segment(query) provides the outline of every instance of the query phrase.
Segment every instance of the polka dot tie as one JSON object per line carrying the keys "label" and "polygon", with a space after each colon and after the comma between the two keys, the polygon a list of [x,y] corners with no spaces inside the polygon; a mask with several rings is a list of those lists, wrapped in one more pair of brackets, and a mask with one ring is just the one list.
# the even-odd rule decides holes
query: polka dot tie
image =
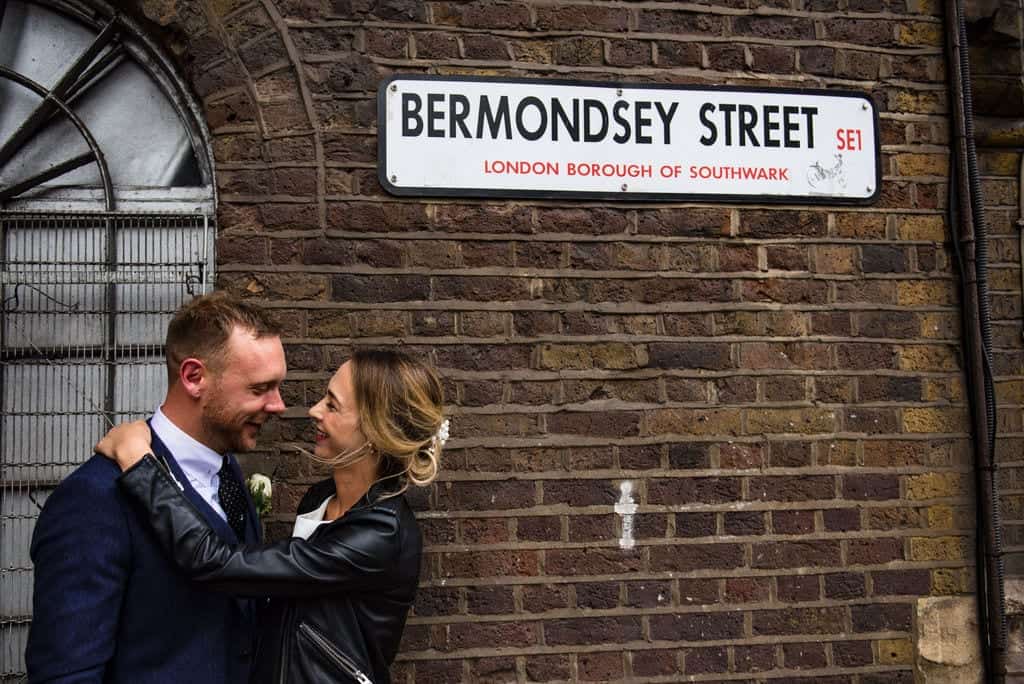
{"label": "polka dot tie", "polygon": [[247,504],[242,486],[229,462],[229,456],[224,456],[222,467],[218,473],[219,479],[218,496],[220,504],[226,515],[227,521],[240,542],[244,541]]}

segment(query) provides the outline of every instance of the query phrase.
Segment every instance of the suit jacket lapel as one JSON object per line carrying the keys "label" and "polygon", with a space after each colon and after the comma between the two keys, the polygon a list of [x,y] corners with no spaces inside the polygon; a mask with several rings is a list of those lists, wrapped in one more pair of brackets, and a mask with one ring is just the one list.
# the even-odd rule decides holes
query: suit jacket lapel
{"label": "suit jacket lapel", "polygon": [[187,477],[170,452],[152,429],[152,448],[154,455],[164,459],[175,478],[182,487],[184,495],[191,501],[222,540],[232,544],[238,543],[238,539],[225,520],[215,511],[191,485]]}

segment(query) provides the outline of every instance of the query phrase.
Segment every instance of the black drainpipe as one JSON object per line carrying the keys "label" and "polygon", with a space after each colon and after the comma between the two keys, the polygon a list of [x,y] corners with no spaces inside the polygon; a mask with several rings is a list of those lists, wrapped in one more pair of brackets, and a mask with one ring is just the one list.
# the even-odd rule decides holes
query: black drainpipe
{"label": "black drainpipe", "polygon": [[952,241],[961,275],[964,354],[974,443],[977,521],[977,566],[979,629],[985,661],[986,682],[1003,682],[1005,678],[1007,631],[1004,603],[1004,581],[1002,537],[995,463],[996,410],[991,361],[991,316],[988,283],[988,230],[985,218],[974,136],[973,105],[963,0],[945,0],[947,48],[954,127],[953,132],[949,206],[950,230],[958,230]]}

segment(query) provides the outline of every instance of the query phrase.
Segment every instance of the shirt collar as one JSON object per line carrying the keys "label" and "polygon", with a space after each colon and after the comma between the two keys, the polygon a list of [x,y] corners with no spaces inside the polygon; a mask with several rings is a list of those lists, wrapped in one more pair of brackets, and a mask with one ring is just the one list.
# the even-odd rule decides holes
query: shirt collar
{"label": "shirt collar", "polygon": [[195,478],[210,484],[221,469],[224,457],[198,441],[179,428],[158,408],[155,412],[151,421],[151,428],[159,437],[171,453],[178,464],[190,479]]}

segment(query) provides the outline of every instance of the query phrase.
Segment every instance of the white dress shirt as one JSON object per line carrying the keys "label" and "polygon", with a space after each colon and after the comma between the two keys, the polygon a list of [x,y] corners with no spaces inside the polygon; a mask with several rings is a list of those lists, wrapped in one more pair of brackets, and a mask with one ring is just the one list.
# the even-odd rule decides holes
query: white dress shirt
{"label": "white dress shirt", "polygon": [[226,520],[226,516],[219,502],[218,492],[219,484],[219,474],[224,457],[191,437],[168,419],[159,407],[155,412],[150,422],[151,428],[171,453],[192,487],[221,518]]}
{"label": "white dress shirt", "polygon": [[308,539],[319,526],[329,521],[324,520],[327,506],[334,497],[333,494],[325,499],[318,509],[307,513],[296,516],[292,536]]}

